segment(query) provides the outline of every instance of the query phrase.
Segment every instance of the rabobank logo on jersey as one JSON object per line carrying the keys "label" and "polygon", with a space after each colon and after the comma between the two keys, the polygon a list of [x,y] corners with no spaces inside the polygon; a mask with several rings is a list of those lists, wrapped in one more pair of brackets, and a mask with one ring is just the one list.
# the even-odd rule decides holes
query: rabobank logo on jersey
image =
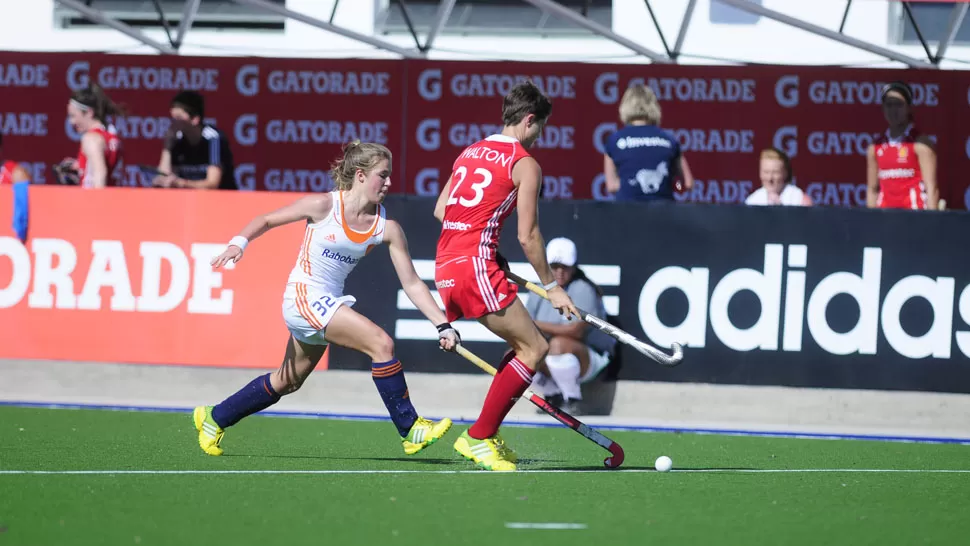
{"label": "rabobank logo on jersey", "polygon": [[321,254],[324,257],[336,261],[344,263],[351,265],[356,265],[360,260],[360,258],[351,257],[329,249],[324,249]]}

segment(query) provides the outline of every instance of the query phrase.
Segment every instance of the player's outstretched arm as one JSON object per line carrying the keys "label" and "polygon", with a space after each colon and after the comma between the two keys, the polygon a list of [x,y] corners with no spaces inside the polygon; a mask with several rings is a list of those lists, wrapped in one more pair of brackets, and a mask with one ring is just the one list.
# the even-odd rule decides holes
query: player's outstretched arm
{"label": "player's outstretched arm", "polygon": [[536,161],[530,157],[525,157],[516,163],[512,171],[512,178],[518,190],[517,205],[518,227],[517,231],[518,239],[526,257],[536,272],[548,295],[553,306],[562,313],[567,312],[579,317],[579,313],[570,298],[556,282],[545,255],[545,242],[538,226],[538,203],[541,180],[541,169]]}
{"label": "player's outstretched arm", "polygon": [[231,261],[235,263],[240,260],[246,247],[249,242],[274,228],[297,221],[306,220],[316,222],[326,217],[330,212],[332,205],[332,196],[328,193],[301,198],[289,205],[268,213],[260,215],[252,220],[241,230],[239,234],[231,239],[224,252],[212,260],[211,265],[218,268]]}
{"label": "player's outstretched arm", "polygon": [[448,197],[451,191],[451,182],[454,176],[454,172],[444,186],[436,202],[434,213],[435,218],[440,222],[443,222],[444,215]]}
{"label": "player's outstretched arm", "polygon": [[452,350],[460,340],[457,331],[452,328],[425,283],[416,272],[410,255],[406,238],[403,230],[398,223],[392,220],[387,220],[385,226],[385,235],[384,240],[389,246],[390,257],[405,294],[424,315],[438,328],[441,347],[446,350]]}
{"label": "player's outstretched arm", "polygon": [[927,197],[927,201],[926,205],[929,210],[938,210],[939,196],[939,187],[937,181],[937,158],[933,142],[928,138],[924,136],[920,136],[915,145],[915,149],[918,159],[923,182],[926,190]]}
{"label": "player's outstretched arm", "polygon": [[875,146],[869,145],[867,152],[867,208],[876,208],[878,205],[879,184],[878,179],[878,166],[875,154]]}

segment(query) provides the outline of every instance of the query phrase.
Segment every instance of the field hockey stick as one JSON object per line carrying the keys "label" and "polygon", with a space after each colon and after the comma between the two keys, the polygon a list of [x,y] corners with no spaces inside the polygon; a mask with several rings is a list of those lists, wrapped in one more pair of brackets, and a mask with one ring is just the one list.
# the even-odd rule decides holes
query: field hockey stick
{"label": "field hockey stick", "polygon": [[[608,468],[618,468],[624,461],[624,451],[620,445],[567,413],[549,403],[544,399],[530,390],[526,390],[524,394],[532,403],[557,420],[610,452],[611,456],[604,460],[604,465]],[[497,373],[496,369],[476,355],[459,344],[456,347],[456,352],[486,372],[493,376]]]}
{"label": "field hockey stick", "polygon": [[[672,343],[673,354],[669,355],[647,343],[640,340],[623,330],[618,328],[604,320],[581,309],[577,308],[583,320],[607,334],[660,364],[669,367],[677,366],[683,358],[683,349],[680,343]],[[516,275],[510,271],[506,271],[507,276],[515,282],[523,286],[532,292],[545,299],[549,299],[545,289]]]}

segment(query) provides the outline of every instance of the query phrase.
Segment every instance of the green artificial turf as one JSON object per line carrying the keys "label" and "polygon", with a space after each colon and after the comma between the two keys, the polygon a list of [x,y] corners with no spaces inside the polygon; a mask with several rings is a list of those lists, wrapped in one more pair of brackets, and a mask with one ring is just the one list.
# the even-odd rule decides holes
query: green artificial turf
{"label": "green artificial turf", "polygon": [[[443,440],[412,457],[404,455],[391,423],[253,416],[227,431],[222,458],[202,454],[188,413],[138,412],[0,407],[0,545],[164,545],[479,544],[638,544],[958,544],[970,537],[970,446],[867,441],[795,439],[664,433],[605,432],[626,450],[625,472],[603,470],[602,461],[608,453],[567,428],[503,427],[503,437],[519,453],[521,471],[562,471],[500,474],[481,471],[455,454],[451,445],[464,426],[456,425]],[[960,473],[900,472],[787,472],[788,470],[964,470]],[[515,522],[575,524],[573,529],[509,529]],[[674,459],[674,473],[652,472],[654,459],[663,454]],[[147,471],[143,473],[68,474],[62,471]],[[10,471],[53,471],[48,474],[18,474]],[[743,470],[777,470],[786,472],[748,472]]]}

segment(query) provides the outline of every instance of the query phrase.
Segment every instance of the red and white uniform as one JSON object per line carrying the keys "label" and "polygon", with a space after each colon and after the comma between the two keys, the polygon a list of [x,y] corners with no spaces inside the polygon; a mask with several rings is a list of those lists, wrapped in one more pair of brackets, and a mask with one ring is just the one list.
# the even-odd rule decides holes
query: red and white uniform
{"label": "red and white uniform", "polygon": [[13,171],[17,168],[17,163],[13,161],[5,161],[0,167],[0,185],[13,183]]}
{"label": "red and white uniform", "polygon": [[911,124],[903,135],[894,139],[889,137],[888,131],[874,142],[876,159],[878,167],[878,178],[880,189],[878,205],[882,208],[926,209],[927,197],[915,145],[919,134]]}
{"label": "red and white uniform", "polygon": [[502,135],[493,135],[466,148],[458,157],[453,166],[453,177],[445,209],[441,234],[437,245],[435,279],[449,322],[463,318],[474,319],[507,307],[516,298],[517,286],[509,281],[496,262],[496,256],[502,225],[514,209],[517,201],[517,192],[512,179],[512,170],[516,162],[530,155],[518,140]]}
{"label": "red and white uniform", "polygon": [[[122,158],[123,152],[121,139],[116,133],[107,129],[102,125],[98,125],[88,131],[98,134],[104,139],[106,146],[105,145],[104,155],[107,168],[107,180],[109,181],[121,175],[122,165]],[[92,187],[92,178],[88,163],[88,159],[84,153],[83,145],[79,147],[78,158],[78,167],[81,177],[80,186],[87,188]]]}

